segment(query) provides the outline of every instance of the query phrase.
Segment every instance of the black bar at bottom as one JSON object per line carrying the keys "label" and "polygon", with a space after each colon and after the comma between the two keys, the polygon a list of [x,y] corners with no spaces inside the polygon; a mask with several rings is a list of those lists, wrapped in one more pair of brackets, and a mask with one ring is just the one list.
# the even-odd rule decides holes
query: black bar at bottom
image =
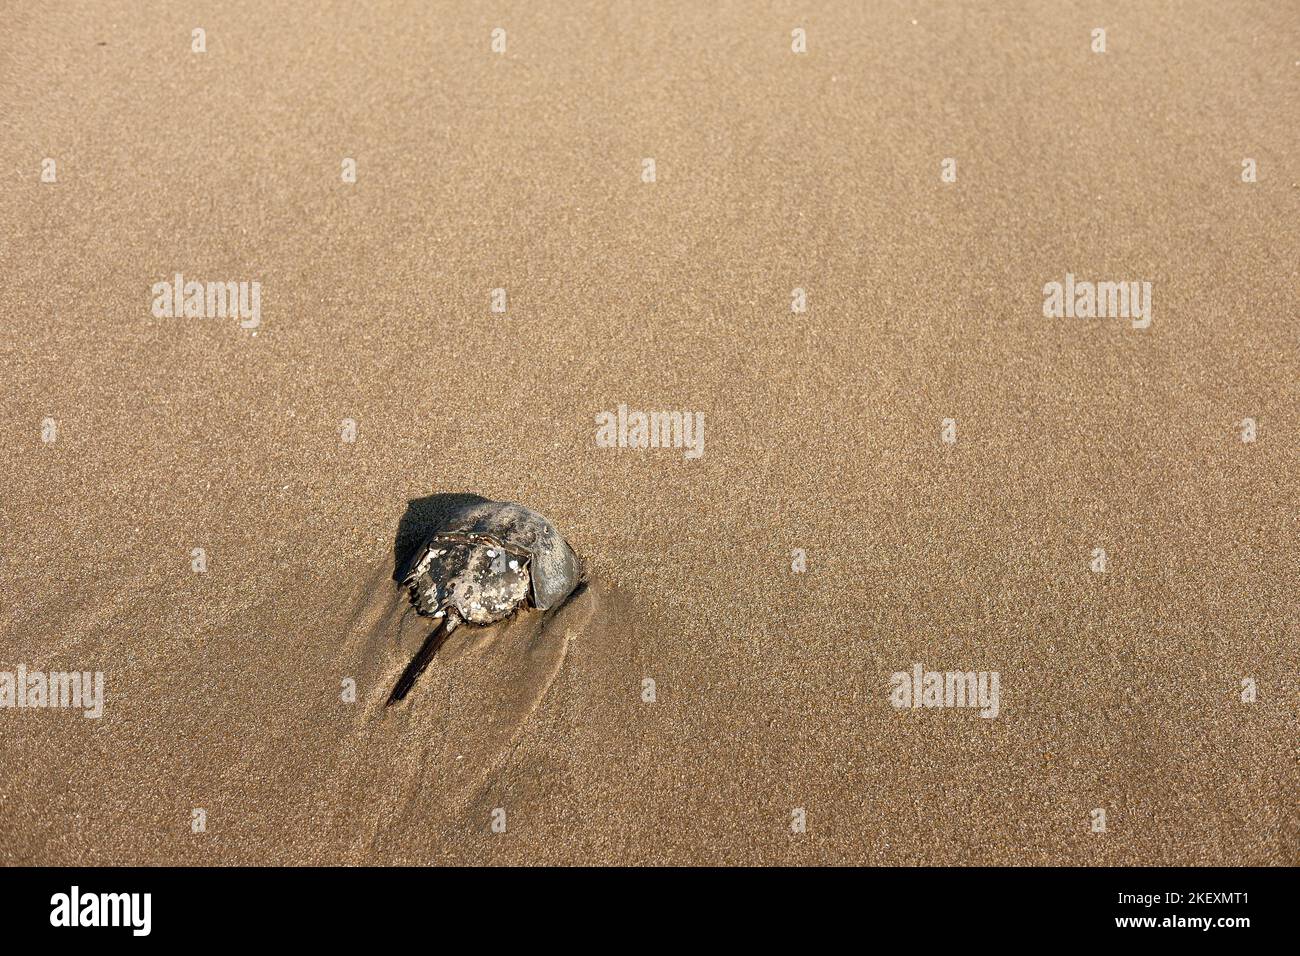
{"label": "black bar at bottom", "polygon": [[1230,946],[1276,934],[1289,937],[1294,917],[1282,911],[1294,898],[1294,871],[1282,869],[906,869],[560,870],[514,869],[13,868],[0,870],[0,919],[6,944],[34,936],[83,944],[115,937],[124,942],[199,940],[205,944],[285,937],[298,944],[376,943],[392,932],[419,934],[437,924],[453,935],[436,943],[450,945],[459,932],[485,933],[484,942],[512,932],[540,934],[559,946],[614,924],[666,946],[682,936],[660,937],[662,931],[696,924],[705,934],[725,932],[731,941],[769,936],[775,923],[794,927],[808,920],[822,931],[839,927],[862,941],[883,933],[939,939],[945,947],[967,939],[1043,942],[1042,931],[1083,939],[1186,940],[1196,937]]}

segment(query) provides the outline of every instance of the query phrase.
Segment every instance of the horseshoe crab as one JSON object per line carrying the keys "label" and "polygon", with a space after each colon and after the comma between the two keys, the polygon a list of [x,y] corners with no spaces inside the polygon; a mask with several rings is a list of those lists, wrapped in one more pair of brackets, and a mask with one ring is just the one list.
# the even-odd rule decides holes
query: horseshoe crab
{"label": "horseshoe crab", "polygon": [[400,678],[386,703],[390,705],[404,699],[441,644],[460,624],[489,625],[527,607],[549,612],[559,607],[580,583],[580,560],[549,520],[520,504],[480,500],[451,509],[411,558],[401,581],[416,612],[438,622]]}

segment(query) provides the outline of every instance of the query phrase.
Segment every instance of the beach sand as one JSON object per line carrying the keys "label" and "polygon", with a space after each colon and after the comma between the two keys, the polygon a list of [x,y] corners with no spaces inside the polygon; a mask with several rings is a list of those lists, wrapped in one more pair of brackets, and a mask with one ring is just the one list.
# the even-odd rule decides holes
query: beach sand
{"label": "beach sand", "polygon": [[[1300,9],[1272,3],[671,3],[93,3],[8,4],[0,37],[0,669],[103,671],[103,717],[58,709],[0,709],[0,862],[8,864],[490,863],[1298,864],[1297,565],[1300,356],[1296,334]],[[586,563],[590,586],[543,626],[537,613],[451,639],[400,707],[382,701],[428,630],[392,581],[396,533],[411,501],[462,491],[525,503],[551,517]],[[1043,317],[1044,285],[1066,277],[1151,282],[1152,322]],[[703,412],[705,452],[597,447],[595,416],[619,407]],[[891,706],[891,675],[914,668],[999,673],[999,713]],[[186,279],[260,282],[260,323],[153,315],[153,284]]]}

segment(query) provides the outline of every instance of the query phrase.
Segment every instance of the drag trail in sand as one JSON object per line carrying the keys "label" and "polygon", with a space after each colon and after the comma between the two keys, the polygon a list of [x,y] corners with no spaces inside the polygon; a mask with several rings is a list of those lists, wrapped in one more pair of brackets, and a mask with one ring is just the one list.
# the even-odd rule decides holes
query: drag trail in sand
{"label": "drag trail in sand", "polygon": [[597,614],[600,588],[584,585],[562,607],[550,612],[526,610],[490,627],[463,626],[447,638],[406,699],[390,707],[386,702],[391,688],[434,625],[408,606],[405,591],[378,572],[363,590],[362,606],[336,664],[336,673],[357,675],[358,699],[350,732],[342,738],[336,757],[336,776],[367,777],[378,782],[354,848],[366,858],[386,847],[421,844],[409,834],[432,831],[431,821],[460,820],[470,829],[487,826],[487,814],[468,819],[471,806],[484,803],[491,784],[515,755],[516,747],[539,708],[546,705],[574,640],[590,646],[608,637],[610,630],[594,631],[590,625]]}

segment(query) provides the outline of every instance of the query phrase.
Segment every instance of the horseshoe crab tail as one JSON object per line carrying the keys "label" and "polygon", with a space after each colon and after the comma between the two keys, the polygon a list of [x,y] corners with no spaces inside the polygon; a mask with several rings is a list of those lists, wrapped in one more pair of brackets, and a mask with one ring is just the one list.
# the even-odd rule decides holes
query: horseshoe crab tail
{"label": "horseshoe crab tail", "polygon": [[390,694],[385,706],[390,706],[404,699],[443,643],[455,627],[459,620],[449,613],[429,634],[420,648],[405,669]]}

